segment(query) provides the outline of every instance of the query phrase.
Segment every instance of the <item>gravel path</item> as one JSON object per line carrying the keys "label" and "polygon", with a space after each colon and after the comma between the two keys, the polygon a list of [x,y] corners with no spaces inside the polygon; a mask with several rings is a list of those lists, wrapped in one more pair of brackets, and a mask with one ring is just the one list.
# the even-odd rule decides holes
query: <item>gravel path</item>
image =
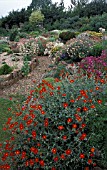
{"label": "gravel path", "polygon": [[[50,58],[46,56],[39,56],[38,59],[39,61],[39,65],[35,68],[33,72],[30,73],[27,77],[28,78],[24,78],[20,80],[16,83],[11,86],[12,87],[7,87],[2,90],[0,90],[0,97],[7,98],[11,96],[18,95],[25,95],[29,94],[30,89],[31,89],[39,83],[42,77],[46,71],[48,71],[49,68],[48,67],[51,63],[52,65],[52,62]],[[33,81],[36,81],[36,83],[33,83]]]}

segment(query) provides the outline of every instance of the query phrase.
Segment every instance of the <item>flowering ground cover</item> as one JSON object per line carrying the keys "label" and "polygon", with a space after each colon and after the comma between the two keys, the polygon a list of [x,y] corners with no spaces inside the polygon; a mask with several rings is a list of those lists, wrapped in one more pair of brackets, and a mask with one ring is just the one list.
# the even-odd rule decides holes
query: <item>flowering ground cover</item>
{"label": "flowering ground cover", "polygon": [[[100,152],[100,159],[106,160],[105,153],[101,145],[105,145],[99,142],[105,142],[105,133],[102,129],[106,127],[100,119],[106,111],[105,102],[106,104],[105,98],[103,102],[103,98],[107,95],[106,84],[106,76],[96,79],[94,75],[90,77],[82,75],[82,74],[72,79],[66,77],[62,79],[55,79],[53,84],[49,82],[44,79],[40,85],[36,88],[30,91],[30,94],[27,98],[25,102],[17,107],[17,111],[15,113],[16,118],[14,120],[12,117],[8,119],[4,127],[5,132],[9,130],[12,134],[11,138],[2,145],[1,146],[3,152],[1,169],[51,169],[53,170],[70,168],[74,167],[76,169],[81,168],[88,166],[91,168],[97,164],[97,152]],[[102,105],[104,110],[100,110]],[[97,131],[100,130],[100,133]]]}

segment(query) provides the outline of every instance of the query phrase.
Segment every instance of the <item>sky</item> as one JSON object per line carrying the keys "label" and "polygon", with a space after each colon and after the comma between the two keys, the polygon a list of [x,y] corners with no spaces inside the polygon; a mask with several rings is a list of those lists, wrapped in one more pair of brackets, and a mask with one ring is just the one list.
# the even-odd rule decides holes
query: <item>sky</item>
{"label": "sky", "polygon": [[[32,1],[33,0],[0,0],[0,19],[3,15],[3,17],[7,15],[8,15],[9,12],[13,10],[21,10],[23,8],[27,8],[25,7],[29,6]],[[67,5],[68,7],[70,3],[70,0],[64,0],[64,4],[67,9]],[[61,0],[52,0],[53,3],[58,2],[59,4]]]}

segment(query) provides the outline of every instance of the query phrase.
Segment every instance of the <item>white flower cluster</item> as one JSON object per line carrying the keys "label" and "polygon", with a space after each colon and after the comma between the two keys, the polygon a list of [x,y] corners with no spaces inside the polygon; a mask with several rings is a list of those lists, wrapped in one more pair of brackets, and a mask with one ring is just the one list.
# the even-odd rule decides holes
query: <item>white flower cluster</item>
{"label": "white flower cluster", "polygon": [[37,41],[28,41],[30,42],[26,42],[26,43],[21,45],[21,51],[23,54],[27,54],[32,55],[32,56],[37,54],[39,49],[39,47],[37,43],[35,42]]}

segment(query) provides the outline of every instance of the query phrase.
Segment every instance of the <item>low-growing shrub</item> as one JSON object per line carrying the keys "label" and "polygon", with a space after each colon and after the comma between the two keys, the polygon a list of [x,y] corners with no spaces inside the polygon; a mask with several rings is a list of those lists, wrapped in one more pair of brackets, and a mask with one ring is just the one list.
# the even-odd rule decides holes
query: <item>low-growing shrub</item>
{"label": "low-growing shrub", "polygon": [[82,60],[79,64],[80,68],[84,70],[88,75],[92,75],[93,73],[96,77],[100,77],[104,75],[105,73],[106,75],[107,69],[107,52],[105,51],[103,51],[101,55],[101,56],[96,57],[92,56],[87,57]]}
{"label": "low-growing shrub", "polygon": [[1,44],[0,42],[0,53],[7,52],[8,54],[12,53],[12,51],[7,43],[3,43]]}
{"label": "low-growing shrub", "polygon": [[11,67],[6,64],[4,64],[0,69],[0,75],[5,75],[11,73],[13,70]]}
{"label": "low-growing shrub", "polygon": [[65,42],[71,39],[76,37],[75,32],[66,31],[65,33],[65,31],[59,34],[59,38],[64,42]]}
{"label": "low-growing shrub", "polygon": [[[49,81],[43,80],[42,79],[42,83],[37,86],[38,88],[30,91],[30,94],[22,106],[17,106],[20,108],[14,113],[16,116],[16,120],[9,118],[4,127],[4,131],[8,129],[12,132],[12,136],[10,140],[4,143],[4,150],[2,149],[3,154],[2,157],[2,167],[5,167],[9,169],[28,169],[48,169],[52,170],[73,169],[82,169],[86,166],[92,167],[96,165],[96,154],[97,150],[100,150],[100,157],[104,156],[102,149],[99,143],[90,143],[95,137],[95,127],[93,122],[95,122],[98,116],[98,113],[96,107],[97,103],[100,107],[103,102],[100,97],[104,94],[105,84],[106,83],[98,82],[94,79],[87,79],[87,76],[83,76],[83,77],[75,79],[70,79],[66,77],[63,79],[54,79],[54,83],[51,84]],[[93,129],[90,129],[92,124]]]}
{"label": "low-growing shrub", "polygon": [[83,39],[79,39],[73,43],[71,43],[71,44],[67,46],[67,52],[69,56],[69,59],[70,57],[71,61],[76,61],[74,62],[82,61],[80,60],[86,57],[89,56],[89,53],[92,48],[94,44],[94,42],[90,40],[86,39],[88,40]]}

